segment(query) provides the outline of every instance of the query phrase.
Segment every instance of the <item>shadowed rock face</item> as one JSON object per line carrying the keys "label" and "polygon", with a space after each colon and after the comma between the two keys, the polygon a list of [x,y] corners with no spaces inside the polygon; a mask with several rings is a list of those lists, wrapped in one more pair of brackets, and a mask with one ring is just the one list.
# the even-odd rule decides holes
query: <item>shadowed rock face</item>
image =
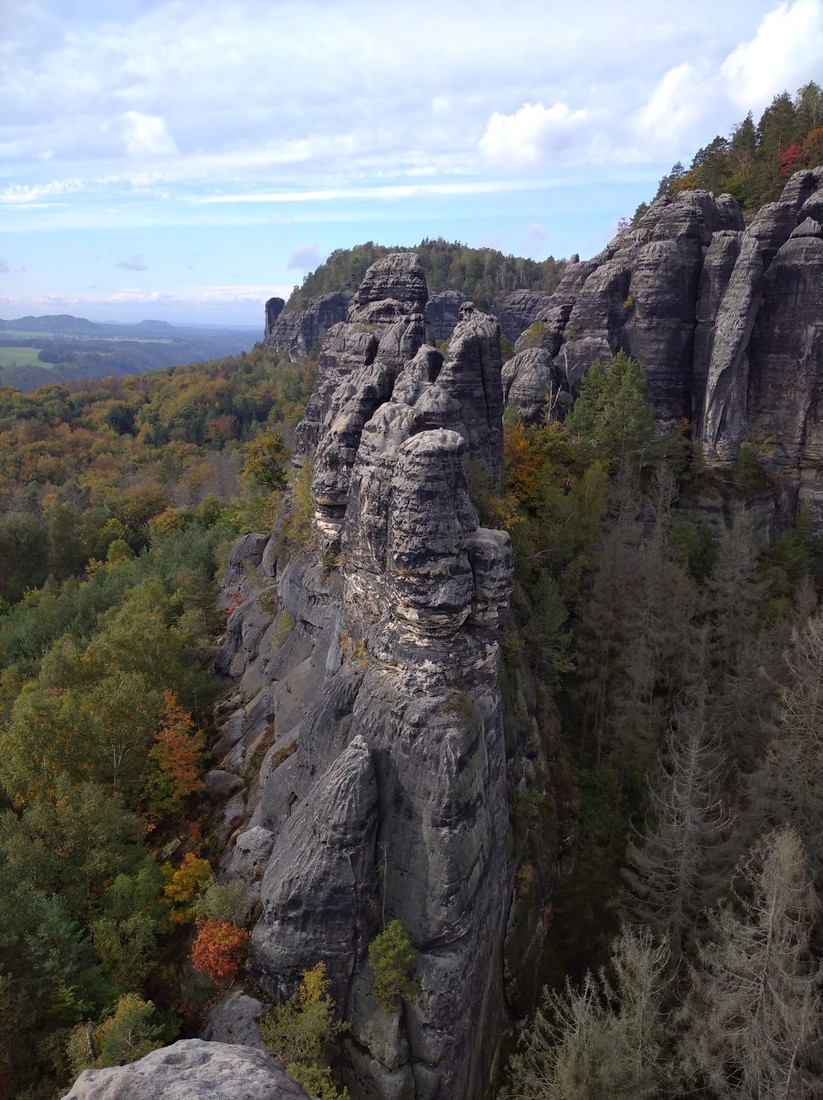
{"label": "shadowed rock face", "polygon": [[744,439],[762,445],[762,460],[775,473],[783,489],[782,520],[790,521],[799,497],[810,501],[818,524],[823,523],[823,455],[819,389],[823,380],[823,298],[820,293],[823,249],[823,167],[794,174],[777,202],[765,205],[745,228],[736,204],[729,196],[714,197],[705,192],[682,192],[675,200],[659,199],[633,229],[620,234],[592,261],[568,264],[558,289],[538,317],[539,324],[516,343],[518,353],[537,342],[550,361],[518,360],[507,365],[508,400],[519,405],[528,419],[537,417],[540,390],[550,391],[550,380],[573,394],[595,357],[609,360],[621,349],[637,358],[644,370],[658,420],[665,427],[689,417],[693,437],[703,442],[707,462],[732,464]]}
{"label": "shadowed rock face", "polygon": [[[282,308],[276,312],[269,310],[268,302],[266,310],[265,346],[286,352],[293,361],[306,356],[311,349],[324,341],[330,329],[336,324],[346,319],[352,296],[351,290],[344,290],[339,292],[318,297],[312,300],[299,312],[282,313]],[[269,299],[270,303],[282,301],[279,299]]]}
{"label": "shadowed rock face", "polygon": [[[480,527],[467,487],[470,462],[494,484],[502,464],[500,329],[496,320],[464,306],[445,358],[426,341],[425,284],[417,257],[404,253],[375,263],[352,301],[347,320],[331,329],[324,346],[316,390],[298,434],[298,462],[313,462],[314,547],[282,570],[274,563],[278,601],[295,626],[273,656],[263,634],[257,657],[249,655],[239,623],[257,621],[246,603],[233,613],[220,662],[260,693],[245,707],[267,712],[274,738],[245,801],[243,825],[223,864],[223,877],[242,879],[263,908],[250,945],[253,974],[262,988],[277,997],[291,991],[305,969],[324,959],[335,998],[348,1023],[345,1072],[352,1094],[364,1098],[478,1098],[486,1095],[506,1012],[502,952],[514,877],[507,856],[506,752],[497,677],[499,627],[513,583],[509,535]],[[400,919],[417,951],[415,995],[387,1010],[376,1002],[367,945],[387,922]],[[276,755],[297,741],[300,747],[284,762]]]}

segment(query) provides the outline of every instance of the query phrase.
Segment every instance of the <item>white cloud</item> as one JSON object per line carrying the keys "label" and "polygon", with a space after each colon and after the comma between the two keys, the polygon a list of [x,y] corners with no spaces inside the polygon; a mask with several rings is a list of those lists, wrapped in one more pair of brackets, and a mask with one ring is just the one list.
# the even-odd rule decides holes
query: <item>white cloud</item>
{"label": "white cloud", "polygon": [[546,244],[549,235],[544,224],[536,222],[529,222],[526,228],[526,241],[529,248],[540,248]]}
{"label": "white cloud", "polygon": [[287,265],[287,269],[312,270],[321,264],[321,260],[317,242],[296,246],[290,249]]}
{"label": "white cloud", "polygon": [[114,266],[119,269],[137,271],[143,271],[147,270],[147,266],[143,258],[137,254],[129,258],[119,260]]}
{"label": "white cloud", "polygon": [[669,69],[656,84],[633,120],[633,128],[636,148],[644,151],[646,158],[656,155],[671,155],[694,143],[694,147],[710,139],[713,135],[706,132],[713,102],[717,100],[716,77],[705,64],[684,62]]}
{"label": "white cloud", "polygon": [[786,90],[793,94],[799,86],[820,73],[823,62],[823,5],[820,0],[797,0],[782,3],[762,19],[754,37],[740,45],[728,55],[722,65],[722,74],[727,83],[729,94],[742,111],[752,110],[757,114],[768,105],[774,96]]}
{"label": "white cloud", "polygon": [[511,116],[493,112],[479,143],[480,152],[490,163],[514,168],[536,167],[546,163],[550,157],[585,139],[589,112],[585,109],[574,110],[564,103],[558,102],[547,108],[541,103],[526,103]]}
{"label": "white cloud", "polygon": [[169,131],[164,117],[146,114],[132,110],[124,113],[121,122],[123,139],[128,156],[166,156],[178,154],[177,147]]}
{"label": "white cloud", "polygon": [[5,274],[11,272],[11,267],[5,259],[0,258],[0,274]]}

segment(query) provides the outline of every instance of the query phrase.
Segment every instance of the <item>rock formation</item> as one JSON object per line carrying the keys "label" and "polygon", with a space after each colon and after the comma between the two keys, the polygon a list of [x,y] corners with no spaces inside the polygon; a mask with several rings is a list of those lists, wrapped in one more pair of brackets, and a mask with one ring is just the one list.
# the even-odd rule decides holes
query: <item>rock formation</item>
{"label": "rock formation", "polygon": [[[218,666],[237,677],[238,690],[217,745],[226,753],[219,766],[245,775],[248,784],[236,832],[222,869],[223,878],[240,878],[263,908],[251,940],[251,971],[262,989],[276,999],[292,991],[304,970],[324,959],[334,996],[347,1022],[344,1076],[357,1098],[469,1099],[486,1096],[507,1010],[502,959],[514,879],[507,843],[506,747],[498,685],[498,633],[513,581],[509,535],[480,527],[468,490],[469,464],[493,485],[502,464],[500,328],[496,320],[464,303],[445,358],[426,339],[426,286],[416,255],[387,255],[370,268],[343,321],[329,330],[320,359],[316,388],[297,435],[300,478],[311,470],[312,542],[303,553],[284,565],[276,531],[267,547],[247,538],[228,567],[229,585],[240,584]],[[392,919],[400,919],[416,951],[416,994],[387,1011],[376,999],[366,951],[376,934]],[[243,558],[259,561],[264,588],[249,596],[238,580]],[[261,761],[250,777],[248,761]]]}
{"label": "rock formation", "polygon": [[300,1100],[307,1100],[307,1094],[290,1078],[271,1055],[250,1047],[188,1039],[152,1052],[135,1062],[122,1066],[83,1072],[63,1100],[158,1100]]}
{"label": "rock formation", "polygon": [[519,354],[540,347],[544,358],[516,359],[506,366],[507,397],[531,419],[539,414],[540,393],[575,392],[594,358],[609,359],[621,349],[635,357],[643,367],[659,423],[668,428],[687,418],[710,463],[734,464],[742,441],[753,442],[765,467],[773,472],[782,489],[781,517],[787,523],[796,512],[798,498],[811,503],[817,524],[823,523],[823,438],[820,403],[823,380],[823,301],[819,295],[823,270],[823,167],[796,173],[786,185],[779,201],[765,205],[746,228],[734,199],[696,191],[657,201],[633,229],[622,232],[599,255],[584,263],[568,263],[559,287],[532,327],[516,343]]}
{"label": "rock formation", "polygon": [[291,312],[278,312],[270,321],[269,304],[281,299],[270,299],[266,306],[265,346],[282,350],[294,360],[304,357],[323,342],[330,328],[345,319],[352,295],[347,289],[310,300],[302,310]]}

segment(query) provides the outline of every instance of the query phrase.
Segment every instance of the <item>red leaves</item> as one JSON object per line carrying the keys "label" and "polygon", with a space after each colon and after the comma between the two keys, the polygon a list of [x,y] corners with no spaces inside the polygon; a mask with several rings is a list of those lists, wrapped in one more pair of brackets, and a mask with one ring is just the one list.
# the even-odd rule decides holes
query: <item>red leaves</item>
{"label": "red leaves", "polygon": [[780,149],[778,154],[779,162],[779,170],[782,175],[786,175],[803,159],[804,153],[803,145],[796,142],[784,149]]}
{"label": "red leaves", "polygon": [[190,957],[195,970],[207,972],[213,982],[224,981],[231,983],[237,975],[250,935],[249,931],[238,927],[229,921],[206,920],[200,919],[197,923],[198,933],[193,945]]}

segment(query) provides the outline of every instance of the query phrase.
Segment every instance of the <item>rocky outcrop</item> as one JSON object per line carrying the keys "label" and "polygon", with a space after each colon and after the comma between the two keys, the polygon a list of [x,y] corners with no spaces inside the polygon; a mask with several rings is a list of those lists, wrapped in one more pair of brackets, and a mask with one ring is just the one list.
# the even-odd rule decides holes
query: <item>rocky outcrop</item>
{"label": "rocky outcrop", "polygon": [[284,299],[277,297],[272,297],[265,303],[265,320],[264,339],[267,340],[271,335],[275,325],[285,306]]}
{"label": "rocky outcrop", "polygon": [[521,289],[508,293],[497,309],[497,314],[504,336],[513,343],[533,324],[542,311],[550,305],[550,295],[535,291]]}
{"label": "rocky outcrop", "polygon": [[270,299],[266,307],[265,346],[286,353],[293,361],[302,358],[321,345],[332,327],[346,318],[352,296],[351,290],[343,290],[336,293],[324,295],[309,300],[301,310],[285,312],[281,311],[270,320],[268,305],[281,299]]}
{"label": "rocky outcrop", "polygon": [[517,353],[502,368],[502,381],[505,402],[516,407],[525,421],[534,423],[542,414],[547,418],[558,416],[558,412],[563,412],[571,402],[571,396],[549,352],[544,348],[528,348]]}
{"label": "rocky outcrop", "polygon": [[462,305],[471,301],[469,296],[461,292],[448,289],[431,295],[426,304],[425,315],[431,338],[438,343],[449,340],[460,319],[460,310]]}
{"label": "rocky outcrop", "polygon": [[823,302],[820,297],[823,202],[823,167],[798,173],[789,180],[778,202],[765,205],[745,228],[734,199],[696,191],[657,201],[633,229],[621,233],[593,260],[568,264],[558,288],[529,331],[515,345],[519,353],[538,346],[551,359],[518,361],[507,369],[508,400],[519,405],[528,420],[538,415],[540,393],[550,376],[555,390],[575,392],[595,357],[609,361],[621,349],[638,359],[644,370],[659,423],[666,428],[688,419],[693,437],[702,442],[707,462],[733,464],[744,439],[756,444],[763,464],[774,473],[782,493],[780,522],[790,521],[801,498],[812,503],[817,525],[823,524],[823,453],[817,425],[823,368]]}
{"label": "rocky outcrop", "polygon": [[290,1078],[272,1056],[260,1050],[248,1047],[190,1039],[152,1052],[135,1062],[122,1066],[83,1072],[63,1100],[157,1100],[161,1097],[165,1100],[307,1100],[307,1094]]}
{"label": "rocky outcrop", "polygon": [[[220,665],[237,676],[246,709],[264,692],[272,736],[246,794],[244,820],[222,865],[221,876],[243,880],[262,913],[252,935],[251,970],[262,989],[275,998],[293,991],[303,970],[324,959],[335,998],[347,1022],[344,1075],[354,1096],[366,1098],[474,1098],[486,1095],[507,1009],[503,964],[514,872],[507,850],[506,746],[497,678],[499,630],[513,582],[509,535],[480,526],[468,491],[469,462],[495,485],[502,463],[500,328],[497,320],[464,305],[445,357],[426,340],[425,283],[416,256],[404,253],[377,261],[352,300],[346,321],[330,330],[321,356],[316,389],[299,432],[297,463],[313,465],[312,486],[313,544],[296,560],[270,564],[278,607],[254,657],[231,620],[255,621],[255,595],[232,614]],[[376,999],[367,958],[370,940],[393,918],[401,921],[416,951],[416,993],[387,1011]],[[273,654],[268,645],[284,615],[293,626]],[[525,937],[542,942],[537,908]],[[250,751],[242,732],[229,755]]]}

